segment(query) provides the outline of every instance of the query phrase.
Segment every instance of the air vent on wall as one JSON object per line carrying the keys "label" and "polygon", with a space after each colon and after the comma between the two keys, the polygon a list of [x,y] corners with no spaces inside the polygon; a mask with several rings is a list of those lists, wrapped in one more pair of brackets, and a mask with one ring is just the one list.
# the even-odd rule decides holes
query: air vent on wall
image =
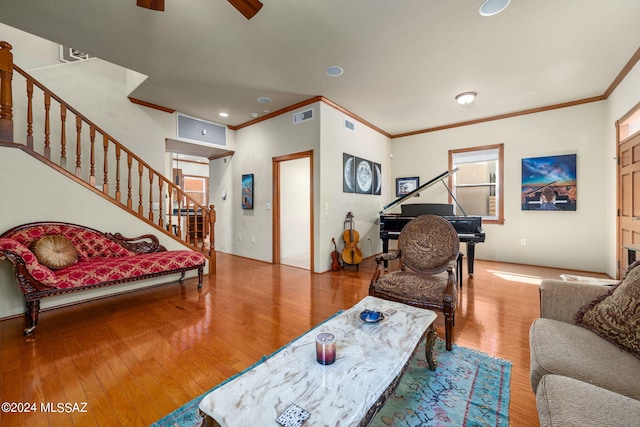
{"label": "air vent on wall", "polygon": [[293,124],[297,124],[301,122],[313,119],[313,113],[314,111],[312,107],[311,109],[296,113],[293,116]]}
{"label": "air vent on wall", "polygon": [[60,60],[63,62],[71,62],[89,59],[93,57],[89,55],[89,54],[67,46],[59,45],[60,53]]}
{"label": "air vent on wall", "polygon": [[226,126],[196,118],[179,113],[177,113],[177,139],[184,141],[208,145],[226,146]]}
{"label": "air vent on wall", "polygon": [[352,131],[355,131],[355,122],[353,122],[345,118],[344,120],[344,124],[345,128],[346,128]]}

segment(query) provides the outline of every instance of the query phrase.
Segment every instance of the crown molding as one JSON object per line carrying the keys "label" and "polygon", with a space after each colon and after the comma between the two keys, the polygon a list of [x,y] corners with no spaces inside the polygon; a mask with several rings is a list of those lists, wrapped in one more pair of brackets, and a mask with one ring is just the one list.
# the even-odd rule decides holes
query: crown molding
{"label": "crown molding", "polygon": [[393,139],[438,131],[478,124],[493,121],[569,107],[605,100],[610,96],[629,73],[640,60],[640,47],[634,54],[602,95],[595,96],[572,101],[492,116],[462,122],[458,122],[419,130],[396,134],[391,134],[378,127],[336,103],[322,96],[316,96],[292,105],[270,113],[250,121],[233,126],[228,124],[228,128],[232,130],[238,130],[278,116],[308,105],[318,102],[322,102],[336,109],[388,138]]}

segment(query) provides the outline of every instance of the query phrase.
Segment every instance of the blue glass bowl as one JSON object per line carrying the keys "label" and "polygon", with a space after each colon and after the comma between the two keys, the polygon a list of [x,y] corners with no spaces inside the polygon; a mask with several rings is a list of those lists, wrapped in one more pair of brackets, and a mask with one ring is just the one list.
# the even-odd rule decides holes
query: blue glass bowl
{"label": "blue glass bowl", "polygon": [[367,323],[376,323],[384,319],[384,314],[378,311],[369,310],[365,310],[361,312],[359,316],[361,320]]}

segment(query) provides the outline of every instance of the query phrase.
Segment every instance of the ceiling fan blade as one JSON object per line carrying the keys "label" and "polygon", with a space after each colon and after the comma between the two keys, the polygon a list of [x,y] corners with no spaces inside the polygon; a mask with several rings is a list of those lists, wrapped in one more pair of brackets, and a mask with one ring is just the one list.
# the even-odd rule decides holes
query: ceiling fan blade
{"label": "ceiling fan blade", "polygon": [[258,0],[228,0],[239,12],[245,16],[245,18],[250,19],[257,14],[258,11],[262,8],[263,4]]}
{"label": "ceiling fan blade", "polygon": [[137,6],[138,6],[149,9],[159,11],[164,11],[164,0],[137,0]]}

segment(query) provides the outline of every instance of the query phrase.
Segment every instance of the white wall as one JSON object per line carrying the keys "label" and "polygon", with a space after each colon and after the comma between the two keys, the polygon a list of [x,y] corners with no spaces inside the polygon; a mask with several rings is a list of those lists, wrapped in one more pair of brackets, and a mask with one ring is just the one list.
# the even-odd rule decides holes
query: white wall
{"label": "white wall", "polygon": [[[272,210],[266,206],[272,203],[273,188],[272,177],[272,158],[290,154],[312,150],[317,153],[320,148],[320,127],[319,104],[315,103],[298,111],[314,107],[314,119],[293,125],[292,116],[296,110],[236,131],[228,132],[228,144],[230,149],[235,151],[234,155],[210,161],[210,202],[216,206],[217,217],[216,228],[216,250],[268,262],[272,262]],[[241,178],[243,174],[254,174],[254,210],[241,209]],[[319,161],[317,154],[314,159],[315,195],[320,184]],[[226,193],[226,200],[222,199],[222,193]]]}
{"label": "white wall", "polygon": [[[331,238],[335,238],[340,252],[343,247],[344,222],[349,211],[354,214],[355,228],[359,235],[359,246],[365,258],[382,251],[382,245],[379,236],[379,212],[383,206],[395,199],[395,192],[391,190],[392,173],[390,159],[390,143],[389,138],[353,119],[348,119],[356,123],[356,129],[353,131],[344,127],[345,114],[323,102],[321,106],[322,116],[320,165],[321,183],[320,195],[316,209],[317,227],[316,267],[318,271],[330,271],[332,258],[330,254],[332,250]],[[344,152],[380,164],[382,171],[382,195],[375,195],[348,193],[343,193],[342,161]]]}
{"label": "white wall", "polygon": [[[293,125],[292,116],[297,110],[231,133],[235,139],[233,156],[212,161],[210,165],[210,197],[216,208],[218,220],[216,224],[216,248],[220,251],[272,262],[272,212],[264,206],[272,201],[272,167],[270,158],[314,149],[314,224],[315,248],[314,271],[319,272],[329,271],[331,264],[332,236],[341,250],[345,218],[349,211],[353,212],[360,237],[360,247],[365,257],[381,252],[381,242],[379,238],[378,211],[394,197],[389,191],[390,185],[389,138],[356,121],[356,132],[344,127],[345,114],[323,102],[312,104],[315,119]],[[383,194],[378,196],[342,192],[342,157],[344,152],[382,164]],[[254,173],[254,210],[249,211],[240,209],[240,177],[246,173]],[[223,191],[227,194],[226,200],[222,200]]]}
{"label": "white wall", "polygon": [[[395,174],[406,176],[420,176],[421,182],[447,170],[448,150],[504,143],[504,225],[485,224],[486,242],[476,245],[476,257],[482,259],[601,272],[609,271],[607,252],[612,250],[608,236],[609,231],[605,224],[608,214],[616,206],[605,203],[611,190],[609,175],[614,161],[609,152],[607,133],[610,127],[606,120],[606,104],[604,101],[572,107],[396,139],[392,140],[392,168]],[[521,182],[521,158],[577,153],[577,212],[563,212],[522,211],[520,202]],[[447,203],[447,190],[440,185],[423,192],[415,203],[435,202]],[[522,246],[519,241],[526,238],[526,245]]]}
{"label": "white wall", "polygon": [[12,45],[13,58],[15,64],[26,70],[58,64],[60,63],[60,57],[59,44],[44,39],[14,28],[0,22],[0,40],[8,42]]}
{"label": "white wall", "polygon": [[[0,147],[0,198],[3,202],[0,206],[0,230],[4,231],[21,224],[37,221],[61,221],[84,225],[105,232],[119,232],[128,237],[135,237],[145,234],[154,234],[167,249],[186,249],[183,245],[172,239],[159,233],[151,226],[129,214],[117,206],[59,173],[18,149],[12,148]],[[7,261],[0,261],[0,318],[23,313],[25,309],[23,295],[18,288],[11,263]],[[68,295],[43,299],[41,306],[45,308],[165,282],[176,281],[179,275],[125,284]],[[190,272],[189,276],[193,276],[195,272]]]}
{"label": "white wall", "polygon": [[[129,149],[142,158],[156,170],[164,172],[165,162],[165,139],[176,135],[175,115],[131,103],[128,99],[127,78],[127,70],[99,59],[91,59],[34,70],[30,74]],[[16,142],[24,141],[18,137],[25,128],[15,127]],[[15,120],[19,124],[19,116]],[[74,135],[70,135],[71,141]]]}

